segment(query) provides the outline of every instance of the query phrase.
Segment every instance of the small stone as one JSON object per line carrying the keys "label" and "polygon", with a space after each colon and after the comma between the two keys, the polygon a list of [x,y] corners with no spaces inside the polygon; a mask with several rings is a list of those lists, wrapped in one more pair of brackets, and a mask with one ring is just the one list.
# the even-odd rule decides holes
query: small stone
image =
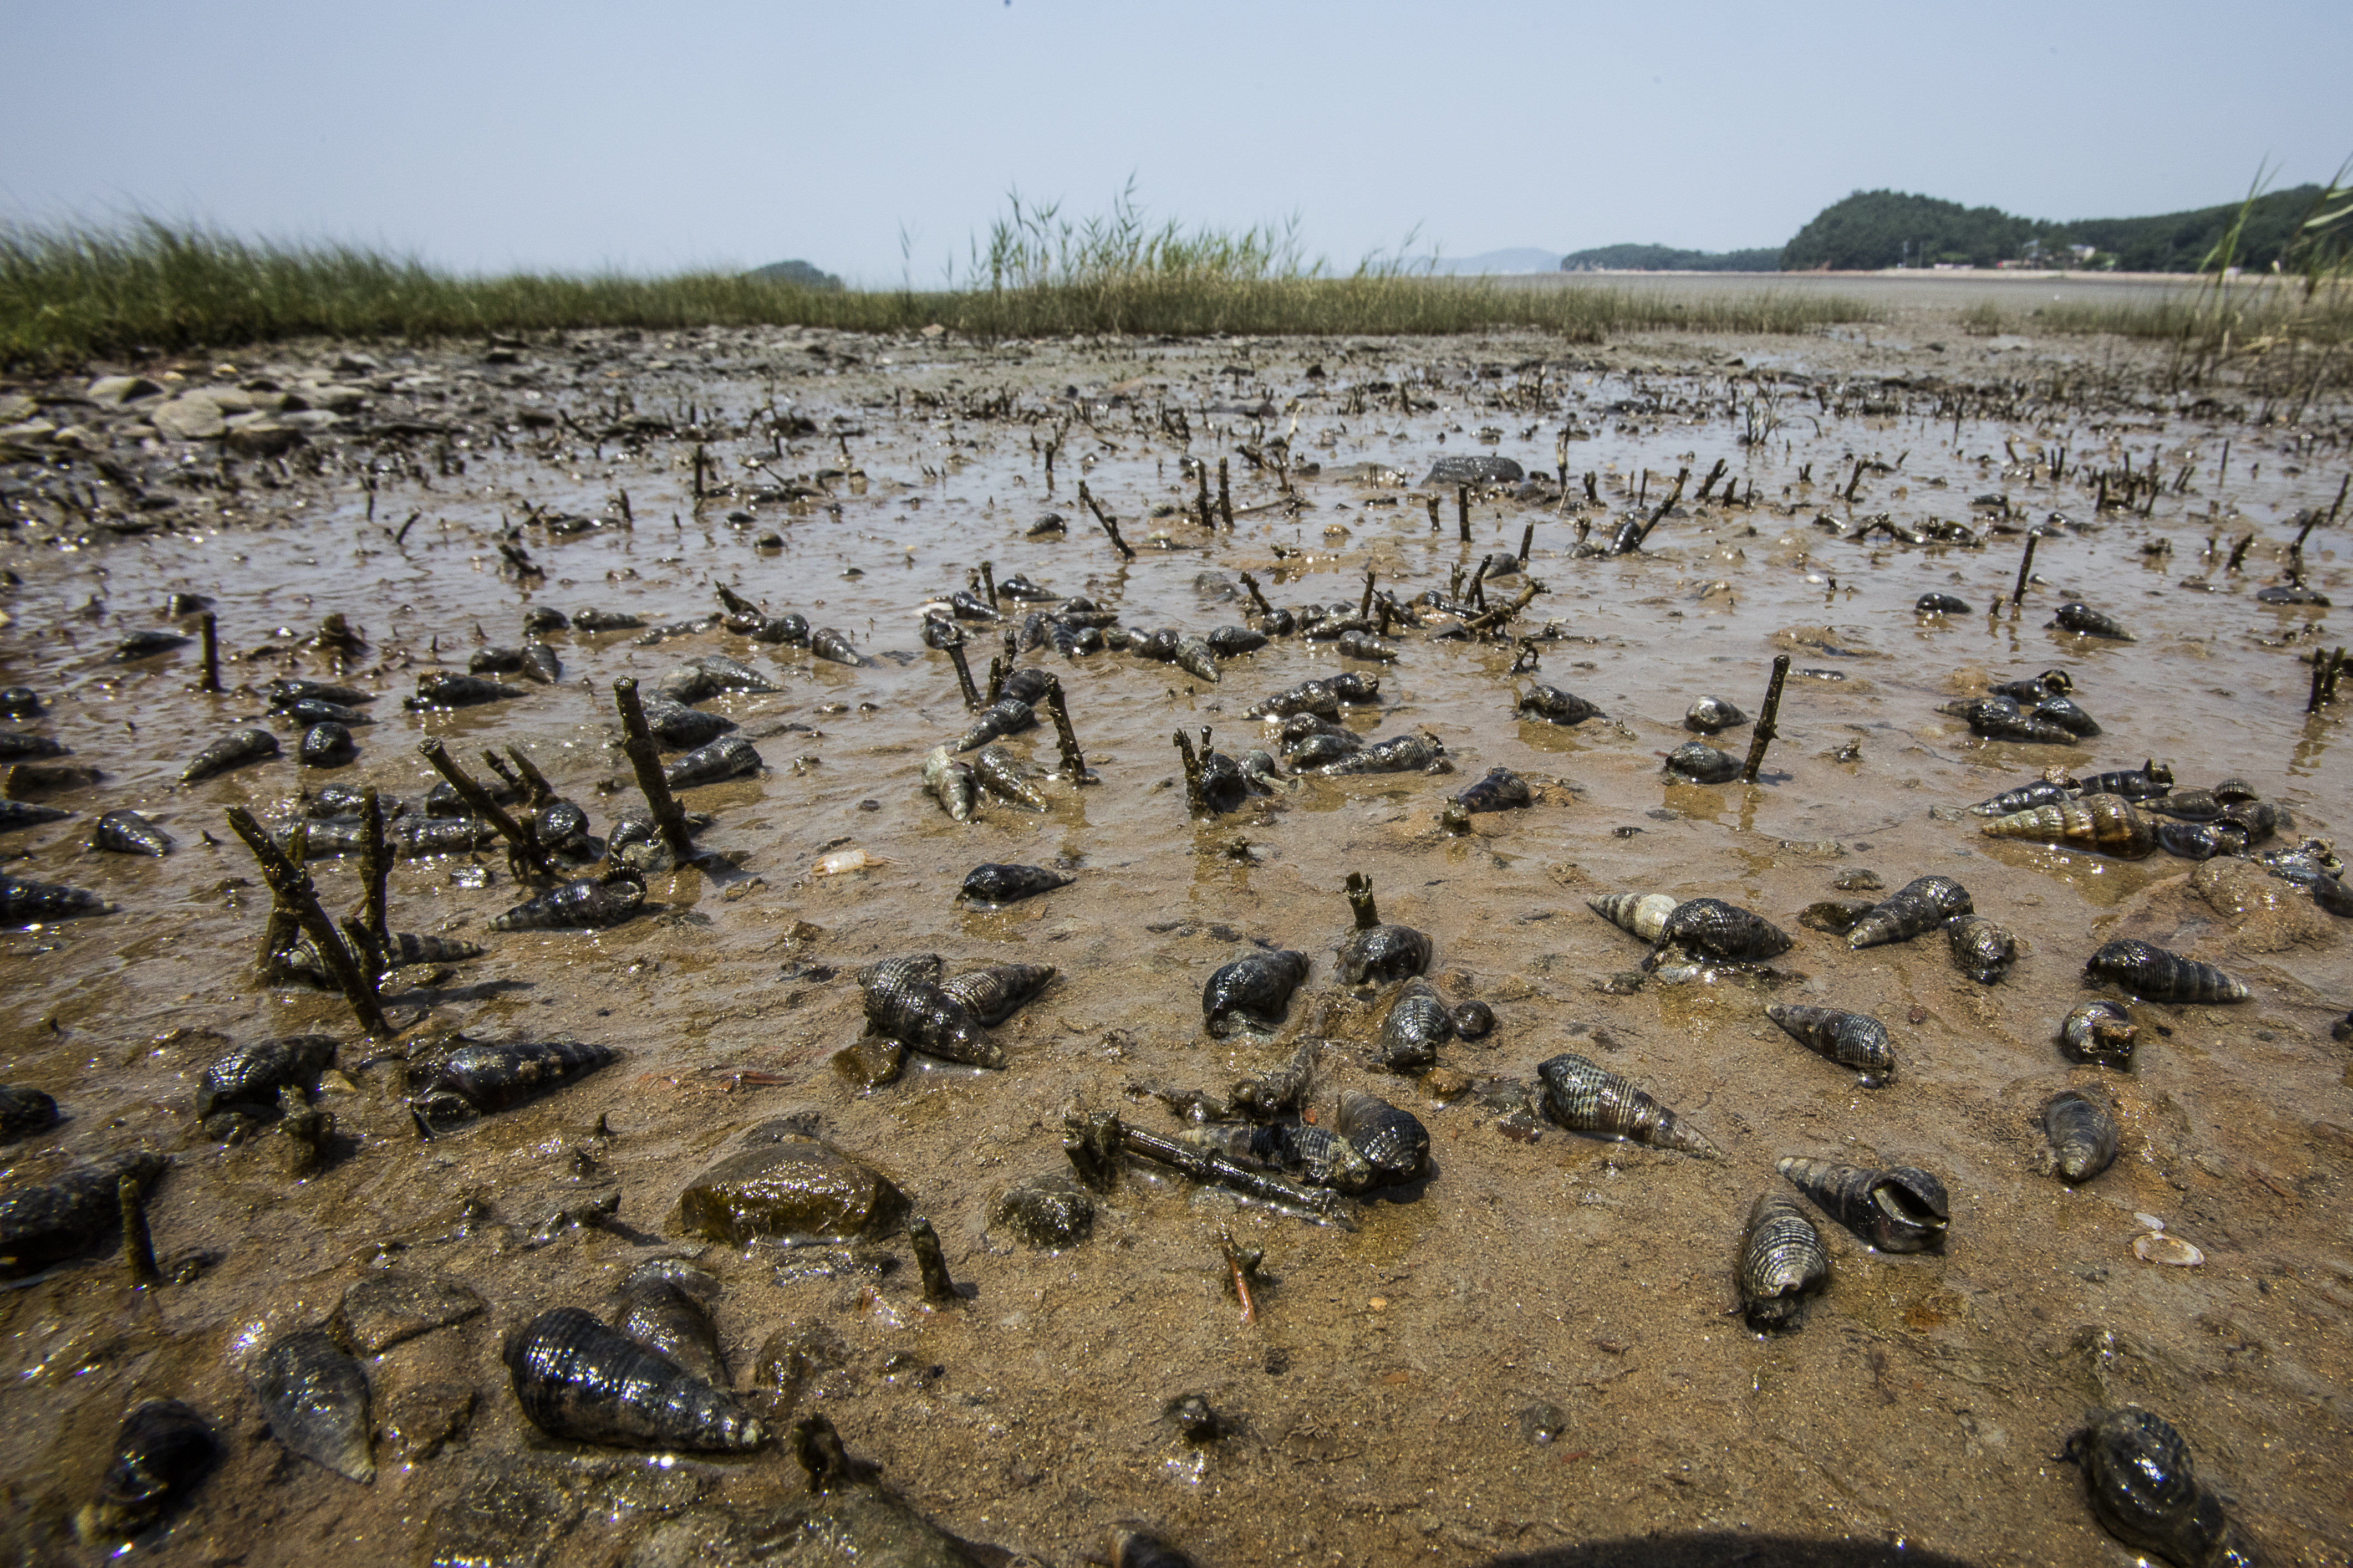
{"label": "small stone", "polygon": [[867,1036],[835,1053],[831,1059],[834,1068],[861,1093],[894,1081],[902,1072],[908,1048],[902,1041],[876,1036]]}
{"label": "small stone", "polygon": [[92,401],[103,406],[117,406],[135,399],[161,395],[164,389],[160,384],[143,376],[129,375],[111,375],[96,378],[89,384],[85,395]]}
{"label": "small stone", "polygon": [[1844,891],[1870,891],[1883,889],[1886,884],[1876,873],[1867,868],[1856,868],[1842,872],[1831,884],[1834,889]]}
{"label": "small stone", "polygon": [[375,1354],[439,1328],[463,1321],[480,1313],[486,1306],[481,1297],[463,1283],[440,1276],[396,1269],[361,1281],[348,1289],[330,1322],[339,1337],[357,1353]]}
{"label": "small stone", "polygon": [[174,440],[206,440],[220,437],[227,429],[227,420],[219,406],[208,398],[183,394],[148,411],[148,417],[162,437]]}
{"label": "small stone", "polygon": [[758,1239],[880,1237],[895,1230],[910,1206],[904,1194],[878,1171],[831,1144],[816,1139],[794,1138],[745,1149],[720,1162],[691,1183],[680,1199],[677,1224],[686,1233],[736,1246]]}

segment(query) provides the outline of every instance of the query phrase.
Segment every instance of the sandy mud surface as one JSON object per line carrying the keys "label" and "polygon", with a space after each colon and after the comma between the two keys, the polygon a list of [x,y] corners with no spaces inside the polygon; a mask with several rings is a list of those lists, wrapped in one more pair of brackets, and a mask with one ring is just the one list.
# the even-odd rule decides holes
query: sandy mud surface
{"label": "sandy mud surface", "polygon": [[[689,1259],[712,1279],[721,1376],[775,1434],[819,1413],[906,1503],[988,1562],[1076,1563],[1137,1519],[1205,1564],[1664,1561],[1882,1560],[2125,1563],[2060,1451],[2094,1406],[2136,1402],[2165,1414],[2272,1561],[2324,1563],[2353,1554],[2353,1270],[2347,923],[2265,867],[1988,837],[1968,806],[2040,777],[2168,764],[2179,790],[2239,780],[2293,818],[2251,856],[2342,835],[2352,813],[2340,704],[2307,715],[2311,653],[2341,643],[2348,517],[2324,524],[2348,466],[2343,408],[2275,424],[2227,390],[2168,393],[2129,350],[1964,337],[1930,317],[1795,340],[1166,342],[991,345],[788,332],[627,333],[424,351],[307,345],[13,388],[0,447],[0,681],[43,702],[5,727],[64,747],[7,792],[73,815],[0,834],[1,873],[93,890],[120,910],[0,933],[0,1079],[53,1094],[63,1118],[1,1150],[11,1191],[133,1146],[169,1155],[146,1212],[169,1283],[134,1289],[111,1231],[1,1290],[0,1533],[17,1561],[94,1561],[71,1531],[132,1405],[183,1398],[216,1435],[218,1463],[138,1552],[161,1563],[761,1561],[720,1528],[807,1496],[787,1443],[718,1457],[560,1441],[523,1418],[500,1345],[551,1308],[614,1317],[622,1281],[651,1259]],[[603,837],[635,795],[612,690],[712,654],[744,661],[777,689],[702,698],[759,751],[760,772],[684,791],[707,862],[647,875],[643,910],[606,931],[492,929],[531,894],[497,848],[399,862],[390,925],[485,949],[386,984],[396,1036],[364,1040],[338,997],[257,978],[269,889],[224,815],[239,805],[283,832],[325,786],[369,783],[421,816],[433,736],[480,777],[483,747],[518,747]],[[1061,1171],[1067,1115],[1110,1111],[1164,1137],[1187,1127],[1150,1089],[1229,1089],[1326,1039],[1303,1110],[1328,1129],[1346,1092],[1380,1095],[1427,1128],[1427,1168],[1323,1223],[1133,1163],[1074,1245],[1040,1250],[991,1219],[1008,1184]],[[962,625],[976,681],[1029,614],[1082,595],[1125,628],[1202,637],[1251,617],[1244,572],[1279,608],[1396,595],[1386,662],[1293,634],[1198,672],[1133,651],[1018,651],[1058,676],[1094,784],[1038,776],[1046,810],[943,811],[923,767],[974,720],[921,616],[987,566],[1057,595]],[[1942,1251],[1883,1253],[1814,1209],[1830,1275],[1793,1331],[1760,1336],[1739,1316],[1734,1270],[1750,1206],[1788,1155],[1927,1169],[1950,1193]],[[904,1228],[818,1248],[685,1235],[681,1194],[760,1129],[816,1135],[888,1178],[937,1232],[957,1300],[927,1304]],[[911,1056],[895,1081],[860,1089],[834,1061],[864,1033],[860,966],[917,953],[1057,972],[993,1033],[1001,1069]],[[1260,700],[1347,670],[1380,683],[1339,720],[1358,739],[1431,735],[1452,771],[1303,777],[1197,820],[1172,736],[1280,752]],[[1410,1074],[1372,1061],[1395,987],[1342,983],[1349,872],[1433,945],[1430,982],[1496,1020]],[[332,1321],[365,1372],[375,1476],[359,1482],[288,1450],[254,1391],[269,1345]],[[324,1166],[290,1175],[291,1134],[266,1117],[225,1146],[196,1114],[206,1068],[238,1047],[307,1030],[336,1037]],[[2058,1044],[2094,949],[2133,937],[2220,967],[2250,993],[2232,1005],[2141,1003],[2129,1071],[2070,1061]],[[614,1059],[522,1107],[420,1138],[408,1074],[460,1032],[477,1041],[585,1041]],[[1941,931],[1858,952],[1800,915],[1935,875],[1956,879],[2022,952],[1998,984],[1964,977]],[[1725,900],[1793,939],[1765,970],[1641,975],[1646,945],[1587,907],[1614,890]],[[1581,1135],[1527,1112],[1537,1064],[1572,1051],[1631,1079],[1721,1151],[1715,1160]],[[539,632],[561,675],[482,706],[411,712],[402,700],[547,609],[628,614],[638,627]],[[1793,666],[1758,783],[1682,783],[1661,771],[1703,696],[1757,711],[1777,654]],[[2056,668],[2103,733],[2070,745],[1983,740],[1943,707]],[[262,690],[297,676],[375,693],[347,765],[307,769]],[[1313,963],[1276,1029],[1212,1037],[1203,985],[1263,943]],[[2069,1086],[2113,1103],[2121,1151],[2079,1186],[2042,1173],[2041,1107]],[[1773,1005],[1837,1006],[1885,1024],[1898,1071],[1872,1089],[1768,1020]],[[389,1343],[338,1303],[387,1276],[479,1310]],[[1529,537],[1525,574],[1480,584],[1491,611],[1542,584],[1502,636],[1437,637],[1484,561]],[[856,668],[719,625],[719,588],[853,644]],[[1070,884],[992,911],[955,900],[967,871],[990,861],[1057,868]],[[1533,804],[1442,826],[1445,800],[1501,766],[1530,784]],[[279,756],[180,784],[198,751],[244,723],[276,734]],[[134,632],[194,633],[209,603],[226,690],[204,693],[196,640],[119,661]],[[172,838],[160,859],[90,848],[100,815],[134,809]],[[1459,496],[1435,461],[1510,458],[1525,475]],[[1538,681],[1600,710],[1573,727],[1519,716]],[[1232,526],[1201,526],[1198,458],[1229,472]],[[1001,743],[1043,773],[1059,757],[1044,714]],[[311,863],[331,910],[360,896],[350,856]],[[2077,600],[2122,623],[2130,642],[2052,626]],[[1263,1254],[1245,1314],[1219,1237]],[[1633,520],[1657,518],[1639,553],[1584,555]],[[2034,580],[2009,604],[2031,528]]]}

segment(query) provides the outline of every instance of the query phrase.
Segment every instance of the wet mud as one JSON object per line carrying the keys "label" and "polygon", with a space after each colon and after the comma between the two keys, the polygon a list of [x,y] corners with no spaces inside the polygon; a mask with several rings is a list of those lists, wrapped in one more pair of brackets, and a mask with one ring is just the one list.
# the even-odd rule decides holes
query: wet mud
{"label": "wet mud", "polygon": [[[135,1405],[185,1400],[218,1450],[140,1550],[158,1563],[618,1563],[807,1497],[788,1433],[820,1414],[906,1505],[989,1562],[1075,1563],[1134,1519],[1202,1563],[1778,1561],[2123,1562],[2062,1450],[2096,1406],[2159,1411],[2274,1562],[2342,1562],[2353,1551],[2348,1046],[2330,1035],[2353,1001],[2347,921],[2253,862],[2135,858],[1988,834],[1966,807],[2038,778],[2168,764],[2182,790],[2241,779],[2295,822],[2255,853],[2347,831],[2342,700],[2308,714],[2309,656],[2343,639],[2326,605],[2259,600],[2265,586],[2347,597],[2344,409],[2265,410],[2110,353],[1931,338],[1926,323],[1795,342],[1117,342],[1060,346],[716,331],[417,351],[315,346],[135,367],[159,388],[112,406],[79,381],[22,386],[34,432],[4,450],[0,679],[46,704],[5,726],[65,748],[6,792],[73,815],[0,830],[5,876],[90,889],[118,910],[0,932],[0,1079],[53,1095],[60,1116],[0,1149],[11,1191],[132,1147],[170,1156],[142,1193],[158,1278],[134,1279],[111,1229],[1,1289],[0,1541],[26,1563],[93,1561],[72,1532]],[[486,951],[400,969],[384,994],[396,1033],[365,1040],[340,998],[257,975],[269,889],[224,815],[239,805],[281,833],[323,787],[370,784],[421,814],[431,737],[483,779],[482,748],[516,746],[603,838],[637,795],[612,689],[721,654],[776,689],[701,694],[764,765],[681,790],[703,860],[645,874],[642,902],[606,929],[499,929],[533,893],[494,847],[394,863],[389,926]],[[1196,670],[1132,651],[1019,654],[1058,678],[1092,783],[1062,778],[1050,716],[997,738],[1046,809],[987,792],[956,821],[925,764],[976,721],[922,609],[1017,576],[1190,639],[1251,618],[1246,571],[1275,607],[1462,595],[1534,528],[1524,573],[1480,584],[1490,611],[1542,584],[1501,636],[1446,641],[1390,617],[1384,660],[1293,634]],[[1134,1162],[1077,1224],[1068,1119],[1104,1110],[1166,1137],[1186,1126],[1151,1089],[1228,1090],[1327,1038],[1303,1105],[1325,1127],[1348,1090],[1408,1108],[1429,1131],[1427,1167],[1323,1223]],[[765,1447],[655,1454],[575,1440],[525,1417],[506,1344],[557,1309],[624,1311],[667,1310]],[[1198,818],[1175,740],[1281,754],[1263,698],[1351,670],[1380,680],[1335,721],[1359,742],[1431,735],[1452,771],[1311,773]],[[864,967],[931,952],[945,971],[1050,964],[1047,987],[990,1028],[1001,1069],[865,1044]],[[1351,872],[1431,945],[1427,984],[1494,1018],[1409,1076],[1376,1066],[1395,984],[1343,984]],[[2146,941],[2243,982],[2244,1002],[2137,1003],[2128,1069],[2070,1058],[2059,1040],[2095,949]],[[365,1376],[372,1481],[293,1453],[265,1412],[267,1347],[319,1327]],[[411,1070],[455,1031],[479,1041],[577,1041],[612,1058],[512,1107],[420,1132]],[[1932,1173],[1950,1200],[1940,1248],[1883,1253],[1776,1174],[1789,1158]],[[1860,911],[1926,876],[1952,879],[2017,947],[1998,984],[1968,979],[1940,930],[1859,949],[1808,911],[1838,899]],[[724,1238],[681,1199],[786,1152],[840,1171],[824,1246]],[[1619,891],[1725,900],[1793,939],[1758,970],[1665,960],[1587,904]],[[1568,1052],[1654,1095],[1717,1156],[1582,1137],[1527,1109],[1538,1064]],[[1793,1329],[1750,1329],[1737,1276],[1750,1209],[1767,1190],[1796,1199],[1830,1259]],[[339,1042],[332,1068],[281,1091],[227,1145],[197,1114],[208,1068],[240,1046],[314,1032]],[[1792,664],[1757,783],[1694,784],[1662,770],[1703,698],[1756,715],[1777,654]],[[1979,738],[1950,706],[2057,668],[2101,733],[2055,744]],[[1271,948],[1311,961],[1277,1027],[1209,1034],[1201,994],[1222,965]],[[342,766],[314,767],[259,693],[287,676],[375,693]],[[1768,1018],[1767,1005],[1840,1009],[1884,1025],[1893,1079],[1872,1087]],[[2048,1174],[2043,1106],[2071,1088],[2114,1110],[2115,1162],[2075,1187]],[[518,696],[411,711],[419,677],[537,639],[560,661],[555,681],[491,668]],[[847,638],[857,666],[725,628],[718,591]],[[246,390],[214,436],[153,410],[203,385]],[[100,816],[130,810],[169,838],[163,855],[92,848]],[[192,758],[248,724],[280,748],[183,784]],[[1527,805],[1440,816],[1494,767],[1527,781]],[[1426,485],[1438,459],[1508,457],[1533,479]],[[1017,1235],[1000,1195],[1046,1175],[1055,1226]],[[957,899],[979,866],[1051,872],[1019,899]],[[310,862],[331,910],[360,899],[356,855]],[[1538,682],[1600,710],[1570,724],[1521,708]],[[929,1224],[953,1289],[927,1290],[907,1214]],[[998,623],[961,621],[976,683],[1003,649]],[[2073,601],[2115,618],[2131,641],[2049,625]],[[224,691],[203,692],[195,612],[211,609]],[[1638,552],[1586,555],[1631,520],[1650,527]],[[118,660],[126,637],[160,629],[190,638]],[[1748,721],[1707,738],[1745,762]]]}

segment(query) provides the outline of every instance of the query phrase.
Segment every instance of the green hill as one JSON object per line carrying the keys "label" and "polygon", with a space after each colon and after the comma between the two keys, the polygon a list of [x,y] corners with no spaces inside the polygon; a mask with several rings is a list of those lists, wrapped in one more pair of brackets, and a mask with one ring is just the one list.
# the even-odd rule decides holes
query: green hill
{"label": "green hill", "polygon": [[[2110,267],[2129,271],[2194,272],[2240,214],[2240,203],[2149,217],[2049,221],[2015,216],[1992,207],[1968,208],[1957,203],[1884,190],[1857,193],[1826,208],[1803,226],[1781,251],[1781,268],[1863,270],[1944,262],[1982,267],[2021,260]],[[2256,198],[2239,243],[2237,264],[2251,269],[2266,268],[2283,255],[2322,191],[2306,184]],[[2073,253],[2076,247],[2091,247],[2088,259]]]}
{"label": "green hill", "polygon": [[1753,248],[1717,253],[1640,244],[1618,244],[1575,252],[1562,258],[1561,270],[1665,270],[1769,272],[1781,268],[1781,251],[1778,248]]}
{"label": "green hill", "polygon": [[784,283],[820,291],[839,291],[844,286],[838,276],[825,272],[804,260],[791,259],[765,265],[744,274],[746,278]]}

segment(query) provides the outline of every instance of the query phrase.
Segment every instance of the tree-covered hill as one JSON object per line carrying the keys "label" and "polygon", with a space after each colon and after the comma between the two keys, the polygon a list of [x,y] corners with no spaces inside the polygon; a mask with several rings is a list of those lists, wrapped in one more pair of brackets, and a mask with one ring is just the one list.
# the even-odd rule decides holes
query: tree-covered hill
{"label": "tree-covered hill", "polygon": [[1561,270],[1665,270],[1769,272],[1781,268],[1781,251],[1778,247],[1745,249],[1718,253],[1641,244],[1619,244],[1574,252],[1562,258]]}
{"label": "tree-covered hill", "polygon": [[[1989,268],[2003,261],[2041,260],[2083,266],[2072,247],[2091,247],[2091,264],[2134,271],[2195,271],[2240,214],[2240,203],[2156,216],[2052,222],[2015,216],[1992,207],[1971,208],[1936,198],[1882,190],[1856,193],[1817,214],[1781,250],[1781,268],[1862,270],[1946,262]],[[2321,191],[2306,184],[2257,198],[2237,247],[2238,265],[2264,269],[2287,248]]]}

